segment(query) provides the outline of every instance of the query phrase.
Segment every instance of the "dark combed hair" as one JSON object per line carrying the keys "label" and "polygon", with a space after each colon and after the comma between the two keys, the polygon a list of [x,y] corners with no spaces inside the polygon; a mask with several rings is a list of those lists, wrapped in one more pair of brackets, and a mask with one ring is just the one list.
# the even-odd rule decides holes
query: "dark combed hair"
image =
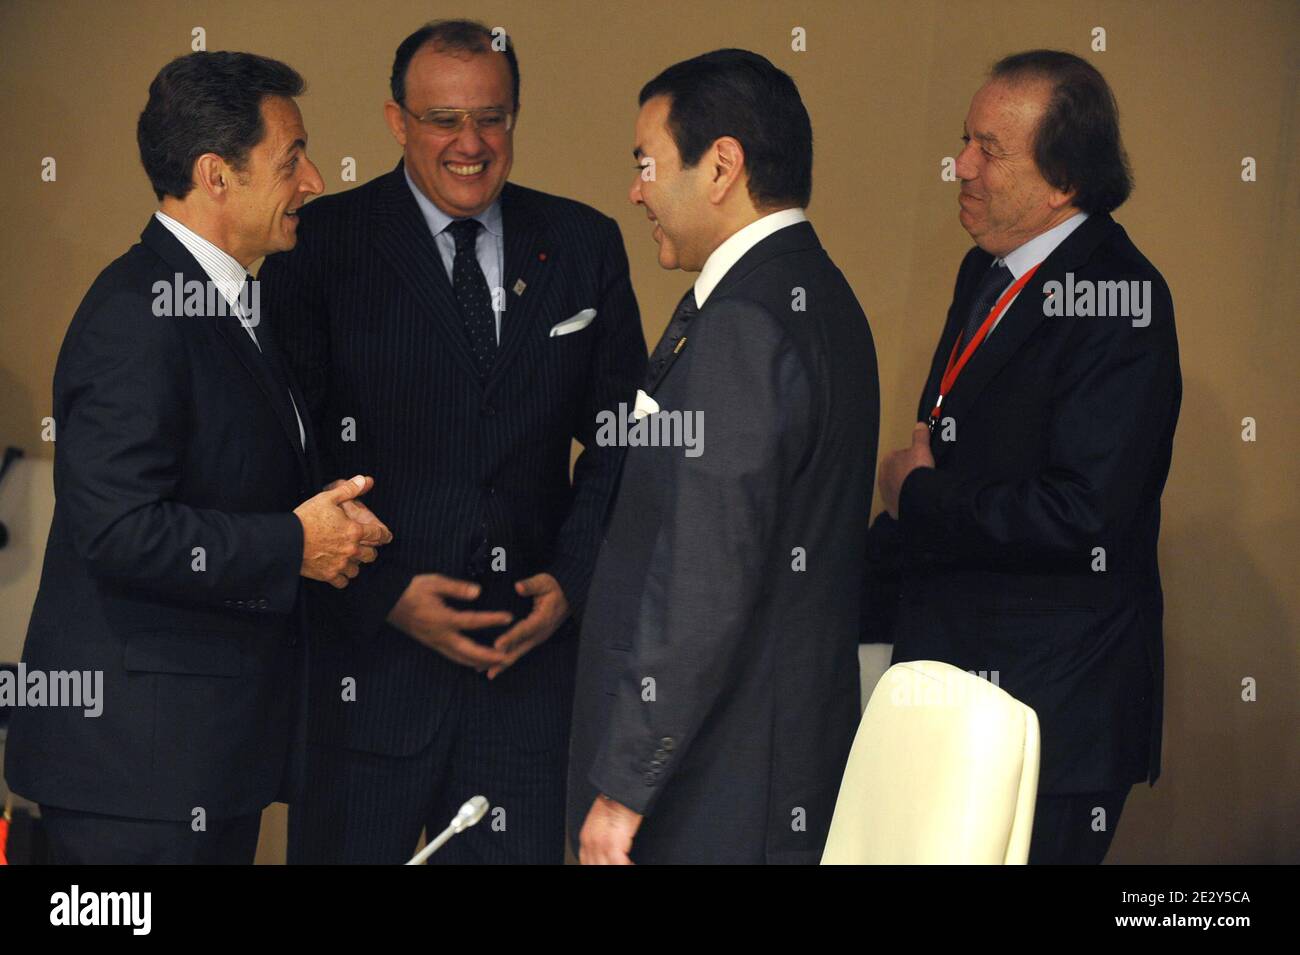
{"label": "dark combed hair", "polygon": [[304,81],[294,69],[279,61],[249,53],[231,52],[196,52],[175,59],[162,68],[150,85],[148,101],[137,122],[137,139],[141,160],[158,200],[169,195],[184,199],[193,187],[193,165],[204,153],[215,153],[241,172],[246,167],[249,151],[266,135],[260,105],[265,96],[297,97],[303,93]]}
{"label": "dark combed hair", "polygon": [[1051,96],[1035,133],[1035,161],[1043,177],[1056,189],[1075,192],[1074,205],[1088,213],[1108,213],[1123,204],[1132,192],[1132,177],[1120,135],[1118,106],[1109,85],[1097,69],[1076,55],[1054,50],[1035,50],[1009,55],[992,66],[991,78],[1015,83],[1027,80],[1041,80],[1052,84]]}
{"label": "dark combed hair", "polygon": [[[428,23],[405,38],[396,50],[390,78],[390,89],[393,100],[406,107],[406,77],[411,60],[420,49],[429,44],[439,52],[453,51],[475,53],[498,52],[493,49],[494,33],[485,25],[475,21],[460,19],[445,19]],[[505,56],[511,73],[513,109],[518,109],[520,90],[520,71],[513,41],[508,35],[503,35]]]}
{"label": "dark combed hair", "polygon": [[680,154],[683,168],[692,168],[719,137],[730,136],[739,141],[744,151],[749,194],[757,207],[807,206],[811,197],[813,148],[810,120],[793,79],[759,54],[739,49],[719,49],[670,66],[640,89],[639,104],[662,94],[671,98],[668,126]]}

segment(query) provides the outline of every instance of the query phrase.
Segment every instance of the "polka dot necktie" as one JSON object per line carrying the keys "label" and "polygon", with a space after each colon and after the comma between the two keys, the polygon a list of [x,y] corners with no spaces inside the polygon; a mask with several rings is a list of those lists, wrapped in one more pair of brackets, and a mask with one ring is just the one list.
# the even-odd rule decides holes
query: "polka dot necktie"
{"label": "polka dot necktie", "polygon": [[455,252],[452,271],[453,290],[459,307],[473,357],[483,378],[490,372],[497,351],[497,342],[495,318],[487,283],[476,254],[477,235],[481,224],[474,218],[454,221],[448,228],[455,241]]}

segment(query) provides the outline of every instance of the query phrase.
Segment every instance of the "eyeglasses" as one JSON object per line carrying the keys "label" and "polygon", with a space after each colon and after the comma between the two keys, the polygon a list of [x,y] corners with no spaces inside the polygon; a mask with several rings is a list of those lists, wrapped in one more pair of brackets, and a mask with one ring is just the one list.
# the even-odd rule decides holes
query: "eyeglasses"
{"label": "eyeglasses", "polygon": [[449,136],[458,134],[464,127],[466,121],[472,118],[476,131],[481,134],[503,133],[511,130],[513,123],[513,113],[499,107],[471,108],[458,108],[438,107],[432,108],[419,115],[402,104],[402,109],[439,136]]}

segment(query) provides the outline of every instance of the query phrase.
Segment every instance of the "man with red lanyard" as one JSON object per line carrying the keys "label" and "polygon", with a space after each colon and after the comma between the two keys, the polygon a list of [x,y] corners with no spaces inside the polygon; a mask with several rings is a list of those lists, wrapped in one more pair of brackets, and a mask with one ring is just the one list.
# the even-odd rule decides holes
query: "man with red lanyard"
{"label": "man with red lanyard", "polygon": [[1163,685],[1162,598],[1157,560],[1160,497],[1168,472],[1182,389],[1172,302],[1166,282],[1110,216],[1132,189],[1113,95],[1097,69],[1072,54],[1039,50],[1000,60],[971,102],[958,161],[960,221],[976,244],[961,263],[953,299],[919,406],[911,446],[883,457],[878,478],[885,511],[871,527],[866,640],[894,643],[893,661],[934,659],[982,674],[1037,711],[1043,743],[1030,863],[1099,863],[1107,852],[1130,785],[1159,776]]}

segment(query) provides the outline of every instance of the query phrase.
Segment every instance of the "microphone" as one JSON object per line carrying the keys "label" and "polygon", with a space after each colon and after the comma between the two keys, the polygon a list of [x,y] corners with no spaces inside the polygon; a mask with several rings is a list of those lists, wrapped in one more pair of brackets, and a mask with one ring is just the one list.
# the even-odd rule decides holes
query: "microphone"
{"label": "microphone", "polygon": [[446,829],[445,829],[423,849],[405,864],[408,865],[418,865],[423,863],[453,836],[460,833],[478,823],[486,813],[489,807],[487,799],[481,795],[476,795],[462,805]]}

